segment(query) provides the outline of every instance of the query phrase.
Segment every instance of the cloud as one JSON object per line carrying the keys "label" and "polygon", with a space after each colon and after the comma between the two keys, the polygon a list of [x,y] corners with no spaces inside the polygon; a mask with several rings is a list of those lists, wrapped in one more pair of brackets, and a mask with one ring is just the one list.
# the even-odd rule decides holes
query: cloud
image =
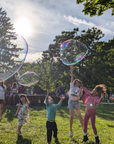
{"label": "cloud", "polygon": [[36,53],[28,53],[26,58],[25,62],[31,62],[29,63],[35,62],[40,58],[41,60],[42,56],[42,52],[38,52]]}
{"label": "cloud", "polygon": [[[97,28],[102,30],[103,32],[107,34],[112,34],[110,35],[114,34],[114,32],[111,31],[111,30],[101,26],[95,24],[91,22],[87,22],[87,21],[83,19],[84,20],[80,19],[76,18],[78,17],[66,16],[64,14],[64,19],[73,24],[81,27],[81,25],[85,25],[91,27],[97,27]],[[112,24],[113,26],[114,22],[111,22],[111,26]],[[108,24],[108,23],[107,22],[107,24]]]}
{"label": "cloud", "polygon": [[73,23],[73,24],[78,26],[79,25],[81,24],[93,27],[96,26],[96,25],[91,22],[88,22],[84,20],[76,18],[77,17],[67,16],[64,15],[64,18],[71,23]]}

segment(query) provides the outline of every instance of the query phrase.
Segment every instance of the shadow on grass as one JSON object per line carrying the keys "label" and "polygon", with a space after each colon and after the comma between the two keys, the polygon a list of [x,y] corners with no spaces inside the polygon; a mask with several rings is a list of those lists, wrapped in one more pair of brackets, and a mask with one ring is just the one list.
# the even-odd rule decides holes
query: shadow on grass
{"label": "shadow on grass", "polygon": [[15,117],[14,117],[17,107],[13,106],[6,106],[4,107],[5,119],[6,117],[8,121],[12,121]]}
{"label": "shadow on grass", "polygon": [[58,139],[54,141],[56,142],[54,143],[58,144],[61,144]]}
{"label": "shadow on grass", "polygon": [[109,124],[106,126],[113,128],[114,128],[114,125],[109,125]]}
{"label": "shadow on grass", "polygon": [[27,139],[23,139],[23,137],[22,136],[18,136],[17,139],[16,144],[32,144],[32,141]]}
{"label": "shadow on grass", "polygon": [[72,137],[71,141],[78,144],[80,143],[73,138]]}

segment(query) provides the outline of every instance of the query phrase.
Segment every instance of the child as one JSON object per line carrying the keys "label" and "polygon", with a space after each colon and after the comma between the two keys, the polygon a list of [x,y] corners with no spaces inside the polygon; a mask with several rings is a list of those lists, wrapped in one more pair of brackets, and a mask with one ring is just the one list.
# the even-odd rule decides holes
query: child
{"label": "child", "polygon": [[99,136],[97,136],[97,131],[95,125],[95,119],[96,109],[96,105],[101,102],[102,98],[103,98],[105,93],[106,93],[106,89],[105,85],[101,84],[99,85],[98,85],[91,91],[93,92],[89,92],[85,87],[83,89],[85,93],[82,97],[83,98],[81,98],[84,103],[86,104],[86,108],[85,112],[84,121],[83,129],[84,133],[83,141],[81,142],[86,142],[88,140],[87,133],[87,127],[89,119],[90,118],[91,120],[91,124],[93,131],[95,135],[96,144],[99,144],[100,140],[99,141]]}
{"label": "child", "polygon": [[82,83],[79,79],[75,79],[74,81],[73,74],[73,65],[70,66],[71,76],[71,81],[70,85],[69,98],[68,106],[70,114],[70,128],[69,137],[72,137],[73,136],[73,132],[72,127],[73,123],[74,111],[75,108],[78,117],[80,121],[82,128],[83,126],[83,120],[81,114],[79,101],[81,94],[82,96],[82,92],[80,88],[80,87],[82,84]]}
{"label": "child", "polygon": [[4,84],[3,79],[0,78],[0,122],[2,119],[3,110],[3,106],[5,102],[4,90],[5,91],[6,90],[6,86]]}
{"label": "child", "polygon": [[45,102],[46,103],[47,113],[47,120],[46,124],[47,130],[47,140],[48,144],[51,142],[52,135],[52,131],[54,131],[54,135],[52,136],[56,139],[54,140],[58,140],[57,135],[57,126],[55,120],[56,112],[57,108],[59,108],[61,106],[62,102],[65,98],[66,97],[61,97],[61,99],[59,103],[58,104],[54,104],[54,100],[49,96],[49,91],[47,91],[47,94]]}
{"label": "child", "polygon": [[25,94],[21,94],[19,97],[19,103],[18,108],[15,115],[16,117],[18,114],[18,131],[17,129],[18,135],[22,135],[21,130],[22,127],[24,123],[29,123],[30,122],[29,117],[29,115],[28,110],[32,111],[34,109],[29,108],[29,101],[26,95]]}

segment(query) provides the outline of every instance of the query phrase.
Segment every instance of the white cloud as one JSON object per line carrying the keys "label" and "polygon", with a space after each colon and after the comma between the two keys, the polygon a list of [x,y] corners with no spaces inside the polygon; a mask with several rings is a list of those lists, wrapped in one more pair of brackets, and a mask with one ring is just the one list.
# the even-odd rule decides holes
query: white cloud
{"label": "white cloud", "polygon": [[42,56],[42,52],[38,52],[36,53],[28,53],[26,58],[25,62],[28,62],[33,63],[31,62],[36,62],[36,60],[40,58],[41,60]]}
{"label": "white cloud", "polygon": [[[113,32],[110,30],[106,28],[100,27],[102,26],[97,26],[97,25],[91,22],[87,22],[87,21],[83,19],[84,20],[80,19],[79,19],[75,17],[69,16],[65,16],[64,14],[64,19],[65,19],[69,22],[73,24],[79,26],[77,25],[81,26],[79,25],[85,25],[91,27],[97,27],[97,28],[102,30],[104,32],[102,33],[110,34],[114,34],[114,32]],[[111,24],[112,26],[114,23],[113,21]],[[108,23],[107,22],[107,24],[108,24]]]}
{"label": "white cloud", "polygon": [[68,21],[74,24],[75,25],[80,25],[81,24],[91,26],[91,27],[96,26],[96,25],[91,22],[88,22],[84,20],[76,18],[77,17],[67,16],[64,15],[64,18]]}

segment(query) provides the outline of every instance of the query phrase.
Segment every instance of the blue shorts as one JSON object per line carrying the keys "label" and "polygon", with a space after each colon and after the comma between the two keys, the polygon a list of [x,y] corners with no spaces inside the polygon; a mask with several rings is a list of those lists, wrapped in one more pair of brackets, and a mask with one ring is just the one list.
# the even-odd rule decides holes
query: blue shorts
{"label": "blue shorts", "polygon": [[68,103],[68,108],[71,109],[80,109],[80,105],[78,100],[74,101],[75,100],[69,100]]}

